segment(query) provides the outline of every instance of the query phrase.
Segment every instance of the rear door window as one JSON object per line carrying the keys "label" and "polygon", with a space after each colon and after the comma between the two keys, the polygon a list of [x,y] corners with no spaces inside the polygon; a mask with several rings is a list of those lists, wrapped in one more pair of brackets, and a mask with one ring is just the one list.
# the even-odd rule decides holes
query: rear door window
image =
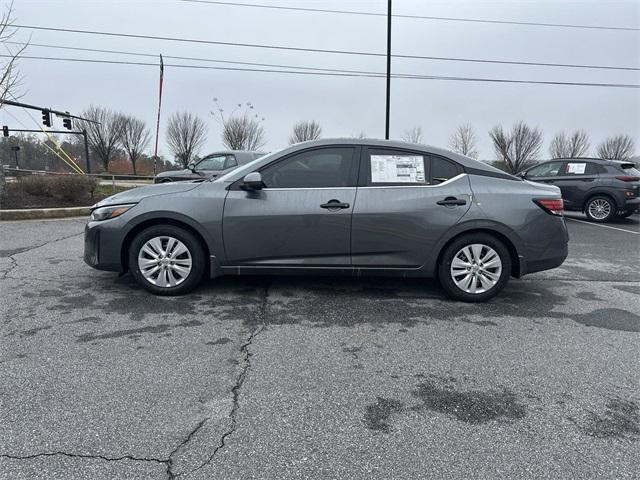
{"label": "rear door window", "polygon": [[368,175],[369,185],[375,186],[388,185],[429,185],[429,156],[417,153],[382,149],[369,149],[367,155],[367,160],[366,164],[368,171]]}
{"label": "rear door window", "polygon": [[600,172],[599,167],[595,164],[591,162],[578,162],[567,162],[562,168],[562,172],[558,175],[565,176],[591,176],[596,175]]}
{"label": "rear door window", "polygon": [[461,168],[458,165],[443,158],[432,156],[431,159],[431,184],[436,185],[451,179],[462,172]]}

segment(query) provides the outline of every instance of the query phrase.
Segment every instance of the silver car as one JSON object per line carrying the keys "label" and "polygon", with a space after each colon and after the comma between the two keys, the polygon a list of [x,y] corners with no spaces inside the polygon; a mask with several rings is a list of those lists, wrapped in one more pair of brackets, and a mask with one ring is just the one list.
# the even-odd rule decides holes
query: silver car
{"label": "silver car", "polygon": [[454,299],[473,302],[488,300],[502,290],[509,278],[560,266],[568,254],[568,238],[559,188],[514,177],[490,166],[446,150],[403,142],[354,139],[326,139],[298,144],[256,160],[217,179],[203,182],[182,182],[148,186],[120,193],[95,204],[85,230],[85,262],[97,269],[123,272],[129,270],[138,283],[156,295],[179,295],[194,289],[204,277],[251,274],[317,274],[378,275],[438,278],[446,293]]}
{"label": "silver car", "polygon": [[154,183],[163,183],[176,181],[197,180],[201,181],[221,176],[264,155],[265,153],[245,151],[230,151],[221,151],[210,154],[198,161],[190,163],[187,169],[166,171],[160,173],[154,177]]}

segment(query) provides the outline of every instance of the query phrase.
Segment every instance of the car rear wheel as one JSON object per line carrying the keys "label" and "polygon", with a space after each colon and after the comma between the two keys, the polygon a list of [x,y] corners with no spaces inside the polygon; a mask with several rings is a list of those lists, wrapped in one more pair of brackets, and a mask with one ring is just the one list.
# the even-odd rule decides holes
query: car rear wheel
{"label": "car rear wheel", "polygon": [[505,245],[494,236],[482,233],[462,236],[448,245],[442,255],[438,271],[438,277],[443,288],[451,298],[467,302],[480,302],[485,301],[493,297],[503,289],[507,282],[511,271],[511,260],[509,252]]}
{"label": "car rear wheel", "polygon": [[205,270],[206,260],[203,248],[199,240],[191,233],[181,228],[171,225],[149,227],[135,237],[129,250],[129,268],[137,283],[147,290],[157,295],[178,295],[186,293],[194,289],[201,282]]}
{"label": "car rear wheel", "polygon": [[585,213],[588,219],[594,222],[605,222],[610,220],[616,213],[615,205],[611,199],[605,196],[597,196],[588,200],[585,206]]}

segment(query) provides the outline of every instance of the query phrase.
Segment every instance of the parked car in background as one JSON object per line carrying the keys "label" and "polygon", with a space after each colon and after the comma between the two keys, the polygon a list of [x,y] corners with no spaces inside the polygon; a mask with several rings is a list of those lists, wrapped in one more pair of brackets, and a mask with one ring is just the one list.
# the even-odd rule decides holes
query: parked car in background
{"label": "parked car in background", "polygon": [[568,252],[568,238],[559,188],[526,181],[469,158],[437,148],[403,142],[356,139],[327,139],[301,143],[265,156],[212,181],[152,185],[119,193],[95,205],[85,230],[85,261],[94,268],[123,272],[129,270],[139,284],[156,295],[178,295],[193,289],[204,276],[259,274],[329,274],[437,277],[451,298],[472,302],[488,300],[502,290],[509,278],[556,267],[564,262]]}
{"label": "parked car in background", "polygon": [[532,181],[554,185],[561,189],[565,210],[580,211],[584,212],[589,219],[595,222],[606,222],[615,217],[628,217],[640,208],[639,190],[640,186],[640,172],[633,163],[629,162],[586,158],[571,158],[569,159],[556,159],[538,164],[519,174],[523,178]]}
{"label": "parked car in background", "polygon": [[196,162],[189,164],[189,168],[181,170],[160,172],[154,179],[154,183],[160,183],[190,180],[188,181],[216,178],[242,165],[244,165],[264,155],[265,153],[244,151],[222,151],[211,154]]}

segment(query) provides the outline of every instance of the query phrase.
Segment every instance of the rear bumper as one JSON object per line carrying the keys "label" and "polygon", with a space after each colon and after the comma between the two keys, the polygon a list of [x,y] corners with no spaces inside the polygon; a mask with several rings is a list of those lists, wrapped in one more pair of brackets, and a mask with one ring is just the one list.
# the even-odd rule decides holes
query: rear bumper
{"label": "rear bumper", "polygon": [[542,259],[537,260],[527,261],[525,266],[527,274],[551,269],[555,268],[559,266],[564,262],[568,255],[568,245],[565,245],[563,251],[558,254],[554,256]]}
{"label": "rear bumper", "polygon": [[640,209],[640,198],[636,198],[632,199],[625,199],[622,210],[631,210],[635,211],[639,209]]}
{"label": "rear bumper", "polygon": [[548,219],[554,222],[553,228],[548,228],[544,230],[545,232],[544,236],[548,241],[542,244],[538,243],[535,248],[530,244],[525,258],[521,260],[521,275],[528,274],[551,269],[558,267],[564,262],[568,255],[568,248],[569,236],[568,231],[564,217],[553,217]]}

